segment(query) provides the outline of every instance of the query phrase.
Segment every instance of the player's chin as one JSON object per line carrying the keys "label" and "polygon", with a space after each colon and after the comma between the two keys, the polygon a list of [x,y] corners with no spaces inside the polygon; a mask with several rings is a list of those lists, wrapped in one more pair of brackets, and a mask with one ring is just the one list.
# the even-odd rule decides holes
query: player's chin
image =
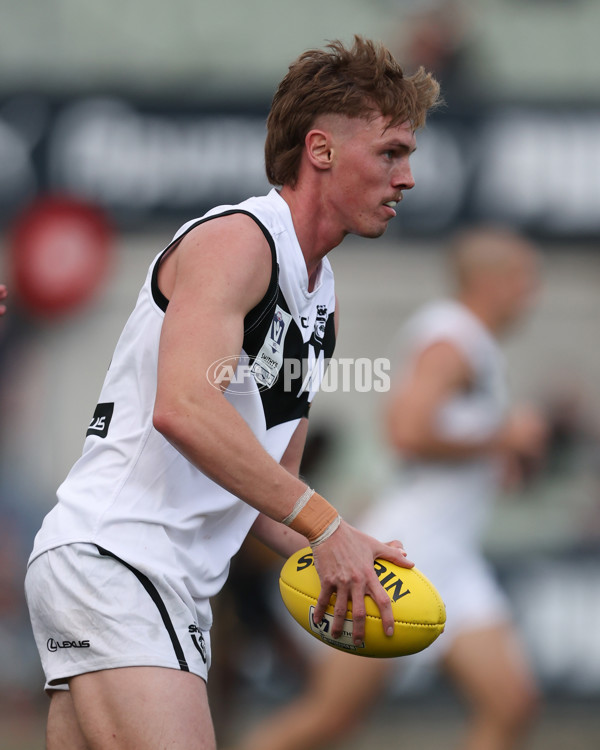
{"label": "player's chin", "polygon": [[361,230],[355,232],[358,236],[369,239],[375,239],[382,236],[385,232],[387,228],[388,224],[387,222],[384,224],[380,224],[368,227],[361,228]]}

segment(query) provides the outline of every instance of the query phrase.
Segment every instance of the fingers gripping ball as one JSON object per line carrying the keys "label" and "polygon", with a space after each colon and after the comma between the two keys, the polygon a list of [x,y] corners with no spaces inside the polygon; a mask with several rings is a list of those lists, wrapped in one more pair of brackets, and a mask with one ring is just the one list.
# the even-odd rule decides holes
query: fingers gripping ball
{"label": "fingers gripping ball", "polygon": [[331,599],[323,619],[319,624],[314,624],[313,617],[321,586],[314,562],[312,550],[308,547],[297,552],[286,561],[282,569],[279,582],[282,598],[291,615],[306,631],[330,646],[359,655],[373,657],[396,657],[418,652],[429,646],[443,631],[446,618],[445,606],[438,592],[427,578],[415,568],[407,569],[381,559],[375,560],[374,567],[381,584],[390,597],[395,623],[393,636],[385,636],[379,610],[375,602],[369,596],[365,596],[366,618],[364,643],[354,645],[352,634],[353,625],[351,601],[349,605],[342,635],[335,640],[330,634],[333,625],[335,594]]}

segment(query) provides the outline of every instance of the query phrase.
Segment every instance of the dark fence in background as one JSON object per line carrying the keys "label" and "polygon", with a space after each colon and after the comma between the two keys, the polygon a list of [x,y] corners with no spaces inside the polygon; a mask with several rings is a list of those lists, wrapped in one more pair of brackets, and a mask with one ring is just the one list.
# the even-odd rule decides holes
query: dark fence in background
{"label": "dark fence in background", "polygon": [[[122,230],[137,230],[151,221],[182,222],[220,203],[233,203],[268,189],[263,166],[263,149],[268,102],[230,106],[219,104],[191,107],[165,102],[133,101],[120,96],[90,95],[62,100],[38,94],[20,94],[0,99],[0,225],[5,226],[34,196],[47,192],[79,197],[103,207]],[[418,136],[418,150],[413,159],[417,188],[408,195],[389,231],[417,237],[441,234],[468,220],[508,221],[525,231],[548,239],[592,239],[600,235],[600,105],[559,107],[529,104],[500,104],[476,107],[468,111],[440,110]]]}
{"label": "dark fence in background", "polygon": [[544,554],[538,554],[501,564],[500,576],[513,606],[516,622],[525,640],[535,671],[546,691],[580,697],[600,695],[600,628],[598,624],[600,617],[600,545]]}

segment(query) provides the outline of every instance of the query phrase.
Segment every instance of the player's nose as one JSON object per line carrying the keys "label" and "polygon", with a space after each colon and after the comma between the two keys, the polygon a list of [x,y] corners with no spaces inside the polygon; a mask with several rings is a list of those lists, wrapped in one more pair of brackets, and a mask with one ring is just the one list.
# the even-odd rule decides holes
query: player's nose
{"label": "player's nose", "polygon": [[395,188],[399,188],[402,190],[409,190],[413,188],[415,184],[415,182],[411,167],[409,164],[403,164],[397,168],[393,176],[393,184]]}

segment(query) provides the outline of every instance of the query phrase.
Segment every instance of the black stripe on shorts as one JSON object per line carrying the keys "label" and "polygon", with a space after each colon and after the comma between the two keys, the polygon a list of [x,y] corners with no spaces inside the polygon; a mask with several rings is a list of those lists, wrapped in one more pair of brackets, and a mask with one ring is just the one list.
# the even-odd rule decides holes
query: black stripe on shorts
{"label": "black stripe on shorts", "polygon": [[148,577],[120,558],[113,553],[95,544],[100,554],[111,557],[122,564],[132,572],[140,582],[155,604],[160,614],[173,646],[175,654],[181,670],[188,672],[190,671],[180,642],[166,607],[159,593],[154,585]]}

